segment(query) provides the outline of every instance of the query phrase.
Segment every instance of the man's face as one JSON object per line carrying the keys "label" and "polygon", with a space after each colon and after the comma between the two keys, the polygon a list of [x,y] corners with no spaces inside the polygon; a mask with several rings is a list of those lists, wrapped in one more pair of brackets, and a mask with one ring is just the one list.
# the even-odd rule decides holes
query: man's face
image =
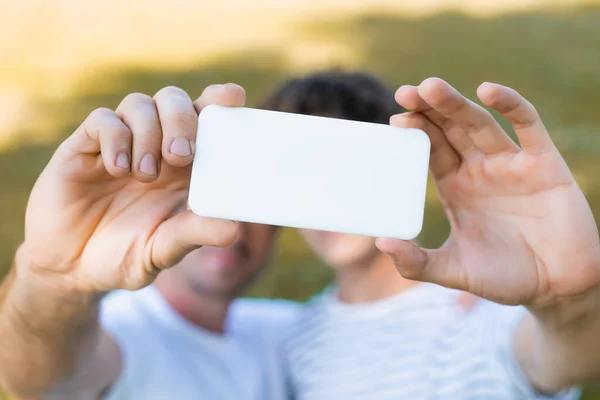
{"label": "man's face", "polygon": [[176,267],[190,284],[193,290],[215,296],[227,298],[234,298],[256,278],[268,263],[277,233],[277,228],[273,226],[247,223],[239,223],[239,231],[238,238],[230,247],[222,248],[205,246],[188,254]]}

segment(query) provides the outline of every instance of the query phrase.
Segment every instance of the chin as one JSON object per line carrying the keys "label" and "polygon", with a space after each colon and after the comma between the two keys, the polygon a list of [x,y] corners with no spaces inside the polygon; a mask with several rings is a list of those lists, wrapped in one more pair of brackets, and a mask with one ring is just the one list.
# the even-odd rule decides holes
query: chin
{"label": "chin", "polygon": [[195,293],[225,298],[235,296],[239,291],[239,287],[244,286],[244,282],[250,279],[242,268],[225,267],[218,265],[208,263],[202,256],[201,252],[196,251],[196,254],[189,256],[182,262],[173,269],[177,268],[177,273],[181,275],[189,284]]}
{"label": "chin", "polygon": [[305,231],[304,236],[310,245],[323,260],[330,266],[337,270],[366,264],[370,262],[379,252],[375,245],[375,239],[370,237],[355,235],[326,232],[312,231]]}
{"label": "chin", "polygon": [[325,262],[331,267],[336,270],[342,270],[346,269],[367,264],[372,257],[372,252],[364,253],[353,253],[341,252],[343,253],[330,254],[325,258]]}

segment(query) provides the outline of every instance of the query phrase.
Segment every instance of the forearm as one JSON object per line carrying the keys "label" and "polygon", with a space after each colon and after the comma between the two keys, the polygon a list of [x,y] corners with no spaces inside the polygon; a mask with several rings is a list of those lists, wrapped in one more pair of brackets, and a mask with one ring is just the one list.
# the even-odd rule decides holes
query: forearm
{"label": "forearm", "polygon": [[531,382],[542,392],[551,393],[573,386],[600,379],[600,290],[596,289],[578,297],[562,301],[550,307],[542,309],[531,309],[532,313],[523,320],[517,331],[514,344],[518,361]]}
{"label": "forearm", "polygon": [[74,290],[59,276],[42,276],[31,269],[22,255],[18,252],[15,264],[0,289],[0,345],[3,349],[0,353],[0,385],[11,391],[23,396],[39,397],[43,395],[66,391],[71,384],[81,376],[85,376],[93,366],[93,361],[102,336],[97,320],[97,313],[99,297],[98,293],[85,293]]}

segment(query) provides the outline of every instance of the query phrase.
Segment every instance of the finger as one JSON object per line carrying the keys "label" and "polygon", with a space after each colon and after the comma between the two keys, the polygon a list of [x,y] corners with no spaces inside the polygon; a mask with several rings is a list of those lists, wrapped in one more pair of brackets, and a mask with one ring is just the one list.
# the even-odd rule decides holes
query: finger
{"label": "finger", "polygon": [[454,124],[461,128],[464,134],[468,135],[475,146],[485,154],[492,154],[500,152],[517,152],[518,148],[512,140],[487,110],[465,97],[450,85],[441,79],[437,78],[428,78],[419,86],[418,91],[425,102]]}
{"label": "finger", "polygon": [[468,286],[466,275],[448,262],[448,254],[443,250],[429,250],[423,249],[410,241],[386,238],[378,238],[376,241],[376,246],[390,257],[398,270],[403,277],[408,279],[426,282],[430,282],[450,288],[462,290],[466,290]]}
{"label": "finger", "polygon": [[397,103],[408,110],[422,113],[434,123],[443,129],[448,123],[448,119],[443,116],[422,99],[418,92],[418,88],[416,86],[408,85],[403,85],[395,92],[395,99]]}
{"label": "finger", "polygon": [[135,93],[127,96],[116,109],[117,114],[129,128],[133,135],[132,158],[132,172],[134,177],[141,182],[152,182],[157,178],[160,172],[162,133],[159,119],[156,107],[153,100],[148,96],[143,94]]}
{"label": "finger", "polygon": [[448,141],[460,157],[465,159],[473,155],[481,153],[476,148],[470,138],[463,132],[461,128],[457,126],[449,119],[442,115],[424,100],[419,93],[417,87],[411,86],[402,86],[396,93],[396,99],[399,104],[410,110],[421,112],[435,124],[442,129]]}
{"label": "finger", "polygon": [[200,113],[202,109],[208,105],[213,104],[229,107],[243,107],[246,100],[246,94],[243,88],[237,84],[230,83],[222,85],[212,85],[207,87],[202,94],[194,103],[197,112]]}
{"label": "finger", "polygon": [[106,171],[111,175],[115,177],[121,177],[129,174],[130,168],[132,137],[132,133],[114,111],[106,108],[99,108],[91,113],[67,142],[70,152],[77,154],[87,154],[96,155],[100,153]]}
{"label": "finger", "polygon": [[160,90],[154,97],[162,131],[162,156],[165,161],[171,165],[177,167],[182,167],[192,162],[196,136],[198,115],[190,98],[184,90],[176,87],[167,87]]}
{"label": "finger", "polygon": [[485,105],[498,111],[511,123],[516,133],[523,150],[536,153],[545,152],[552,150],[554,145],[541,119],[534,106],[517,92],[510,88],[498,84],[488,83],[484,83],[478,89],[478,96]]}
{"label": "finger", "polygon": [[165,269],[176,264],[191,251],[205,245],[223,247],[230,245],[237,237],[238,223],[232,221],[199,216],[188,210],[174,216],[161,224],[156,231],[152,240],[151,259],[152,265],[159,269]]}
{"label": "finger", "polygon": [[390,124],[397,127],[419,129],[427,133],[431,142],[430,168],[435,179],[440,179],[455,171],[459,168],[461,160],[459,156],[448,142],[440,128],[421,113],[413,112],[409,112],[395,115],[390,118]]}

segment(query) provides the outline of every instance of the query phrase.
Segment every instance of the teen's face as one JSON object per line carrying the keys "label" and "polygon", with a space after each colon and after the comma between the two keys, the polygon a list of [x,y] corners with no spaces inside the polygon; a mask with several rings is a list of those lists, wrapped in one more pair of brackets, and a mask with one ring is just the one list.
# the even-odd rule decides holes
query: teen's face
{"label": "teen's face", "polygon": [[375,238],[363,236],[305,229],[301,231],[302,235],[319,257],[326,263],[335,269],[341,269],[350,268],[356,266],[361,266],[369,262],[380,253],[375,244]]}
{"label": "teen's face", "polygon": [[233,244],[225,248],[221,248],[206,246],[191,252],[176,266],[178,273],[183,274],[195,290],[225,298],[234,298],[256,278],[267,266],[277,235],[277,228],[272,226],[247,223],[239,223],[238,237]]}

